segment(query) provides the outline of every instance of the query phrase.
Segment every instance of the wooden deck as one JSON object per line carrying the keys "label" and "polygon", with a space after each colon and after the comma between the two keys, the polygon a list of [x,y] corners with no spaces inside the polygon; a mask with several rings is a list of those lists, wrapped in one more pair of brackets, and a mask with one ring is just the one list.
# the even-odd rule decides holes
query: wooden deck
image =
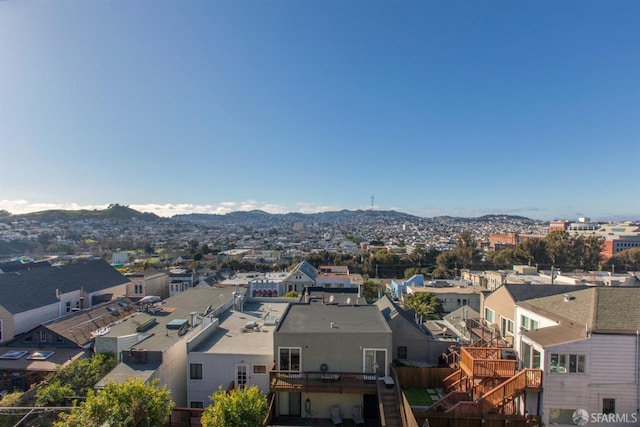
{"label": "wooden deck", "polygon": [[487,377],[506,378],[512,377],[516,373],[517,361],[502,359],[502,348],[485,348],[461,347],[459,366],[466,374],[469,378],[478,379]]}
{"label": "wooden deck", "polygon": [[333,372],[302,372],[280,371],[271,370],[270,375],[270,388],[271,392],[282,391],[344,393],[375,394],[377,389],[376,388],[377,377],[372,374],[355,373]]}

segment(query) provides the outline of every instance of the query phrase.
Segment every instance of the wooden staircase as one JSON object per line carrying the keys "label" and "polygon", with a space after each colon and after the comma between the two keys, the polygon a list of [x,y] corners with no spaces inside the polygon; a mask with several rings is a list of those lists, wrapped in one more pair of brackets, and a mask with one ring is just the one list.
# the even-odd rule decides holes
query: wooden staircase
{"label": "wooden staircase", "polygon": [[505,409],[508,404],[513,402],[515,398],[528,389],[532,389],[541,390],[542,384],[542,371],[537,369],[524,369],[506,381],[500,384],[487,392],[478,399],[482,405],[482,412],[493,412],[506,413]]}
{"label": "wooden staircase", "polygon": [[[447,413],[459,415],[477,415],[491,413],[499,413],[504,414],[516,412],[515,399],[526,390],[531,389],[541,390],[542,371],[535,369],[526,369],[517,373],[512,377],[488,391],[473,401],[471,399],[471,393],[466,393],[469,397],[469,399],[453,396],[447,401],[440,405],[440,411]],[[439,410],[434,404],[431,409]],[[456,404],[450,404],[457,400]],[[463,392],[455,392],[449,394],[459,393]],[[445,400],[449,395],[442,399]]]}
{"label": "wooden staircase", "polygon": [[396,387],[400,387],[397,383],[391,388],[386,387],[381,381],[378,381],[378,393],[382,425],[384,427],[403,427],[403,423],[401,417]]}

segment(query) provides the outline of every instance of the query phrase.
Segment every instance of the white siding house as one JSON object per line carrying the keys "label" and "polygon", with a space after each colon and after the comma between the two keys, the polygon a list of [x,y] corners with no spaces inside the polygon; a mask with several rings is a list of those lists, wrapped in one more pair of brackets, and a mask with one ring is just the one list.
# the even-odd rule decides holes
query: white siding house
{"label": "white siding house", "polygon": [[640,318],[638,310],[640,299],[640,288],[621,288],[597,287],[578,291],[568,295],[558,295],[522,302],[516,308],[519,323],[522,315],[538,322],[538,329],[518,330],[517,336],[519,361],[523,366],[540,367],[543,371],[542,421],[544,425],[575,425],[572,416],[577,409],[585,409],[589,415],[589,424],[606,419],[607,425],[636,425],[640,418],[638,414],[640,405]]}

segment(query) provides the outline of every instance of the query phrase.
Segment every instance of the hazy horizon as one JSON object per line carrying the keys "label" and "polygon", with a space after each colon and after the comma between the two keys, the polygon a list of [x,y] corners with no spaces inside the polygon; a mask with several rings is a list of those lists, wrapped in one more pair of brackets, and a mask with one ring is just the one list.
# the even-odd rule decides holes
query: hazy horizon
{"label": "hazy horizon", "polygon": [[404,0],[338,1],[243,0],[87,1],[72,0],[61,2],[0,2],[0,118],[0,208],[12,212],[63,206],[93,207],[118,202],[165,215],[198,211],[213,213],[258,209],[270,212],[311,212],[346,209],[369,209],[373,193],[376,209],[401,211],[424,217],[445,215],[470,217],[496,212],[543,219],[606,218],[640,218],[640,170],[631,163],[640,156],[640,1],[567,0],[477,1]]}
{"label": "hazy horizon", "polygon": [[[640,221],[640,217],[626,216],[592,217],[584,215],[568,218],[542,218],[501,211],[488,211],[483,213],[469,214],[453,214],[445,213],[427,216],[392,208],[386,209],[368,206],[353,208],[329,208],[322,210],[291,211],[274,209],[273,206],[261,206],[247,202],[236,209],[233,208],[234,204],[228,204],[224,206],[215,207],[211,205],[197,206],[188,204],[166,205],[151,204],[147,205],[134,204],[128,205],[120,203],[142,213],[153,213],[161,217],[169,218],[176,215],[195,214],[212,214],[223,215],[234,212],[258,210],[273,214],[301,213],[307,214],[345,210],[351,211],[362,210],[393,211],[404,213],[424,218],[447,216],[467,218],[480,217],[486,215],[507,215],[522,216],[534,220],[544,221],[559,220],[576,221],[581,217],[587,217],[594,221],[614,222],[619,221]],[[0,210],[5,210],[12,214],[17,215],[52,210],[99,210],[106,209],[110,204],[91,205],[69,204],[37,204],[31,205],[24,203],[17,203],[12,205],[18,210],[13,211],[2,207],[8,201],[0,201]]]}

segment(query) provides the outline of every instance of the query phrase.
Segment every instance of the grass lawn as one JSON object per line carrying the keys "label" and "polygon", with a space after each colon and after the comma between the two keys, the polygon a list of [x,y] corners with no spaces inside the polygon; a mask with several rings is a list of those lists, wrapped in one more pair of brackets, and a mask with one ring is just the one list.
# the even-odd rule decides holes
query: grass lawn
{"label": "grass lawn", "polygon": [[431,406],[434,402],[430,396],[425,389],[421,388],[403,388],[403,391],[410,405],[415,406]]}

